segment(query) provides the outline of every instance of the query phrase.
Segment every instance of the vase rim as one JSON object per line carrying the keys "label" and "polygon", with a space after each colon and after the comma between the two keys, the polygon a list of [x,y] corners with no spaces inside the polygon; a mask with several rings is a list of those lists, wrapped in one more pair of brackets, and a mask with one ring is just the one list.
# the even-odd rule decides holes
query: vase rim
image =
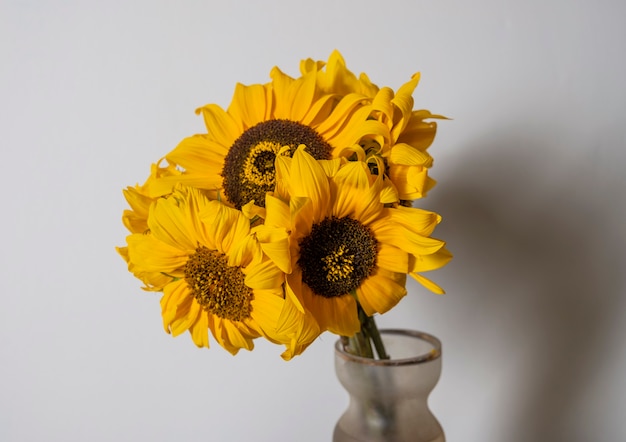
{"label": "vase rim", "polygon": [[441,341],[434,336],[424,332],[407,329],[380,329],[381,335],[399,335],[422,340],[428,342],[433,348],[428,352],[407,358],[391,359],[373,359],[352,354],[347,352],[344,347],[340,338],[335,343],[335,353],[346,360],[350,360],[363,364],[377,366],[395,366],[412,365],[432,361],[441,357],[442,348]]}

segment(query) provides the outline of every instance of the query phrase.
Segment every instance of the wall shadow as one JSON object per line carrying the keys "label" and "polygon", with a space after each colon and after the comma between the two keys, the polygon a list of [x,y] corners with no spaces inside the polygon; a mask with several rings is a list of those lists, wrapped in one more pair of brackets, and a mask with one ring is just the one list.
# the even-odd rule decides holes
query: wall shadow
{"label": "wall shadow", "polygon": [[498,398],[498,403],[509,410],[494,410],[494,415],[508,420],[495,424],[494,433],[502,432],[499,440],[510,442],[549,441],[587,442],[591,436],[603,427],[589,415],[589,387],[603,376],[602,364],[610,363],[609,337],[624,314],[623,296],[626,241],[619,220],[624,218],[624,181],[605,174],[591,162],[582,163],[580,154],[568,159],[561,139],[538,128],[511,127],[469,143],[452,168],[438,173],[445,176],[427,199],[427,205],[445,214],[436,236],[447,239],[455,255],[454,270],[465,280],[463,289],[471,298],[466,321],[483,322],[494,342],[498,341],[519,364],[517,370],[498,374],[498,360],[493,362],[494,373],[511,382]]}

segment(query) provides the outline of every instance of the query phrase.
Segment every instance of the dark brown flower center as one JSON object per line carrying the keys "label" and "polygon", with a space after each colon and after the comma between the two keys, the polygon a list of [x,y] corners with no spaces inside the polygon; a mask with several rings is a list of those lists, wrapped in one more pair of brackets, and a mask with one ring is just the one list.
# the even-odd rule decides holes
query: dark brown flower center
{"label": "dark brown flower center", "polygon": [[223,319],[234,321],[241,321],[249,317],[252,310],[251,302],[254,297],[253,290],[244,284],[245,276],[239,267],[228,266],[226,256],[202,246],[197,248],[195,253],[189,257],[185,267],[185,281],[191,289],[194,297],[203,309]]}
{"label": "dark brown flower center", "polygon": [[278,119],[262,122],[246,130],[231,146],[227,155],[222,173],[224,191],[227,197],[235,207],[240,208],[252,200],[259,206],[265,206],[265,193],[274,190],[275,182],[275,175],[274,160],[284,146],[289,146],[289,150],[283,154],[291,156],[300,144],[304,144],[307,148],[307,152],[317,159],[330,159],[332,147],[311,127],[289,120]]}
{"label": "dark brown flower center", "polygon": [[365,279],[369,277],[376,265],[377,251],[377,241],[370,229],[353,218],[347,217],[342,218],[330,217],[313,226],[311,233],[300,241],[300,256],[297,262],[302,271],[302,280],[318,295],[330,298],[347,294],[358,288]]}

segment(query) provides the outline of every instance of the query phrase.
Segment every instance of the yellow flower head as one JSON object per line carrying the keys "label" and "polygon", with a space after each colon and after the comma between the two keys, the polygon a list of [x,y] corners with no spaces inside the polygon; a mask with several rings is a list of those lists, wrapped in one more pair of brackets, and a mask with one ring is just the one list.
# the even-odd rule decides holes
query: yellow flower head
{"label": "yellow flower head", "polygon": [[151,174],[143,185],[130,186],[123,190],[124,196],[131,209],[123,211],[122,221],[126,228],[132,233],[142,233],[148,230],[147,222],[149,206],[157,199],[151,196],[153,193],[152,188],[159,179],[165,177],[174,177],[182,175],[173,164],[161,167],[160,162],[151,166]]}
{"label": "yellow flower head", "polygon": [[408,273],[436,294],[444,291],[421,273],[442,267],[452,258],[443,241],[430,237],[441,216],[411,207],[412,200],[423,197],[435,183],[427,174],[434,161],[427,151],[435,136],[437,116],[425,110],[413,110],[413,93],[419,81],[418,73],[396,91],[373,84],[365,74],[353,74],[338,51],[334,51],[326,62],[307,59],[300,63],[300,76],[294,79],[275,67],[267,84],[236,85],[231,104],[225,109],[212,103],[196,110],[202,115],[208,132],[186,138],[160,162],[154,165],[146,183],[123,190],[130,209],[123,212],[123,222],[130,232],[126,246],[117,249],[146,290],[164,292],[161,301],[164,330],[176,336],[188,330],[199,347],[209,347],[209,331],[220,345],[235,355],[241,348],[252,349],[254,338],[263,337],[286,348],[282,356],[287,360],[300,353],[324,330],[350,337],[361,329],[363,317],[389,311],[406,293],[405,284]]}
{"label": "yellow flower head", "polygon": [[[150,206],[158,199],[151,196],[151,189],[157,179],[168,176],[170,177],[180,175],[180,172],[172,164],[162,168],[158,163],[152,165],[150,175],[143,185],[130,186],[123,190],[124,196],[131,209],[124,210],[122,220],[125,227],[132,233],[141,234],[149,231],[148,222],[148,217]],[[160,273],[145,273],[135,268],[134,263],[130,262],[129,260],[127,247],[117,247],[116,249],[128,265],[128,269],[146,284],[143,289],[149,291],[159,291],[171,278]]]}
{"label": "yellow flower head", "polygon": [[358,77],[346,67],[346,63],[338,51],[333,51],[327,63],[308,59],[301,62],[301,71],[303,75],[316,74],[319,88],[326,93],[348,95],[353,93],[360,94],[367,98],[368,111],[363,120],[358,122],[359,127],[357,145],[361,147],[366,158],[376,156],[385,160],[385,173],[397,188],[399,199],[407,201],[422,198],[436,183],[427,173],[433,162],[432,157],[426,152],[436,136],[437,124],[431,120],[446,118],[439,115],[435,115],[426,110],[413,110],[414,101],[412,96],[420,78],[420,73],[416,74],[396,92],[388,87],[380,88],[371,82],[366,74],[362,73]]}
{"label": "yellow flower head", "polygon": [[[360,122],[367,120],[368,97],[359,93],[341,94],[339,90],[328,89],[328,81],[318,75],[323,68],[323,63],[309,67],[301,77],[294,79],[275,68],[270,72],[271,82],[263,85],[259,84],[247,86],[238,83],[231,103],[226,111],[212,103],[197,110],[204,118],[208,133],[190,137],[182,141],[165,159],[185,170],[182,176],[162,178],[153,190],[153,196],[168,193],[173,185],[178,182],[208,191],[212,198],[220,197],[228,204],[238,209],[253,200],[260,206],[264,205],[265,193],[274,189],[275,181],[274,160],[278,154],[291,156],[299,144],[304,144],[315,159],[328,159],[340,155],[344,148],[359,142]],[[332,76],[336,79],[349,74],[345,71],[332,70]]]}
{"label": "yellow flower head", "polygon": [[418,273],[442,267],[452,257],[445,248],[445,242],[429,237],[440,220],[440,215],[423,210],[385,204],[385,195],[382,176],[373,175],[365,163],[336,160],[317,161],[300,146],[291,158],[281,157],[277,159],[277,179],[283,192],[267,196],[265,224],[259,230],[283,225],[290,232],[292,271],[287,277],[287,303],[293,303],[303,315],[311,314],[319,324],[320,329],[347,336],[353,335],[360,327],[356,303],[357,299],[367,316],[388,311],[406,294],[405,279],[407,274],[411,274],[428,288],[438,293],[444,293],[441,289]]}
{"label": "yellow flower head", "polygon": [[432,114],[426,110],[413,111],[413,100],[412,95],[420,78],[420,74],[415,74],[411,80],[405,84],[395,93],[389,88],[382,88],[374,97],[366,125],[368,130],[359,143],[364,150],[367,158],[372,156],[383,158],[385,165],[385,174],[396,187],[400,200],[409,201],[424,197],[436,182],[428,176],[428,169],[433,165],[433,160],[426,150],[432,143],[436,133],[437,123],[429,120],[446,118],[441,116]]}
{"label": "yellow flower head", "polygon": [[[276,67],[270,73],[271,83],[246,86],[237,83],[231,105],[225,110],[213,103],[196,110],[204,116],[207,132],[184,139],[165,159],[183,169],[182,175],[161,176],[150,189],[150,197],[168,194],[177,182],[208,191],[212,198],[219,198],[238,209],[253,200],[262,207],[265,193],[272,190],[275,182],[274,159],[280,153],[291,157],[298,145],[303,144],[316,159],[347,157],[361,160],[375,158],[380,167],[372,170],[388,177],[395,188],[400,200],[408,201],[423,197],[436,182],[427,175],[433,158],[426,152],[436,134],[436,123],[431,119],[444,118],[426,111],[413,111],[413,92],[419,80],[419,73],[396,92],[387,87],[379,88],[363,73],[357,78],[347,67],[339,51],[334,51],[326,62],[307,59],[300,63],[301,77],[293,79]],[[280,150],[287,145],[289,150]]]}
{"label": "yellow flower head", "polygon": [[[179,187],[169,197],[159,199],[151,206],[148,221],[149,233],[128,235],[127,258],[134,274],[148,285],[156,280],[158,274],[168,279],[159,289],[164,290],[161,302],[164,329],[175,336],[189,330],[195,344],[201,347],[209,347],[208,330],[222,347],[234,354],[241,348],[253,349],[253,339],[262,336],[276,343],[286,343],[290,356],[299,344],[296,333],[290,329],[283,330],[282,334],[277,333],[279,317],[284,307],[283,291],[284,273],[263,251],[264,246],[271,249],[281,262],[288,261],[288,249],[284,249],[284,257],[280,257],[280,249],[272,248],[272,244],[261,244],[250,233],[250,221],[239,211],[225,206],[217,201],[210,201],[196,189]],[[284,239],[274,235],[277,241]]]}

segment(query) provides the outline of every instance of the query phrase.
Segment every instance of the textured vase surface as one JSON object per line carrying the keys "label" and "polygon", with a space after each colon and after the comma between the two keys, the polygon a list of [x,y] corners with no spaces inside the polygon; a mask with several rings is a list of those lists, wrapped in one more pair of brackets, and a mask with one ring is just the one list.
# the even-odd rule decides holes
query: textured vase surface
{"label": "textured vase surface", "polygon": [[349,406],[335,426],[333,442],[445,442],[444,434],[441,426],[428,407],[427,401],[430,393],[438,382],[441,372],[441,343],[436,337],[422,332],[398,329],[380,330],[386,350],[391,359],[387,360],[376,360],[355,356],[345,351],[340,339],[335,345],[335,366],[337,377],[350,396]]}

